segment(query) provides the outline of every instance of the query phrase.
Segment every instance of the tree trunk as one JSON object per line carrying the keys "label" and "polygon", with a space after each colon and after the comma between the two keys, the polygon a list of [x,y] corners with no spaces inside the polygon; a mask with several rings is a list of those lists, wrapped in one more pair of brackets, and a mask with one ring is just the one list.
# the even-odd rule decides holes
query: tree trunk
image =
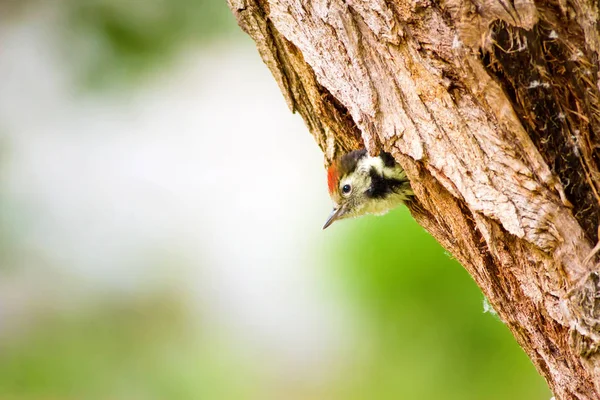
{"label": "tree trunk", "polygon": [[228,0],[241,27],[256,41],[260,54],[277,81],[292,111],[300,112],[325,155],[327,163],[344,152],[364,145],[372,155],[383,149],[393,154],[407,172],[417,198],[409,207],[414,217],[465,266],[559,399],[600,399],[600,275],[594,251],[600,212],[600,119],[598,3],[588,0],[369,0]]}

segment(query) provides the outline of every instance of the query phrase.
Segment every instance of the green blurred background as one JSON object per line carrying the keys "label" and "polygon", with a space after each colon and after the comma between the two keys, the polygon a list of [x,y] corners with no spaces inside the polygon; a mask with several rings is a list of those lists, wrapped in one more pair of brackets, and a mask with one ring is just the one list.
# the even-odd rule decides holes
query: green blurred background
{"label": "green blurred background", "polygon": [[483,296],[467,273],[402,208],[384,216],[339,222],[324,232],[320,229],[329,211],[321,154],[299,117],[290,114],[278,89],[249,40],[237,26],[225,3],[217,0],[0,0],[0,73],[3,78],[0,105],[0,399],[549,399],[551,393],[506,328],[495,316],[483,312]]}

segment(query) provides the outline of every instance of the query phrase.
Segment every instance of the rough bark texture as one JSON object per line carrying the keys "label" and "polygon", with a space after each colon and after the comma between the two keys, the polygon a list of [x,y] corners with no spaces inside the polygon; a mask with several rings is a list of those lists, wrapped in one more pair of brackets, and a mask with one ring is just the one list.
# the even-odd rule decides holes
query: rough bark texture
{"label": "rough bark texture", "polygon": [[598,238],[597,229],[600,212],[600,144],[598,3],[588,0],[228,0],[241,27],[256,41],[258,50],[277,81],[291,109],[301,114],[329,162],[343,152],[365,145],[372,154],[381,149],[391,152],[406,170],[418,199],[410,207],[414,217],[466,267],[559,399],[600,399],[600,273],[596,257],[589,257]]}

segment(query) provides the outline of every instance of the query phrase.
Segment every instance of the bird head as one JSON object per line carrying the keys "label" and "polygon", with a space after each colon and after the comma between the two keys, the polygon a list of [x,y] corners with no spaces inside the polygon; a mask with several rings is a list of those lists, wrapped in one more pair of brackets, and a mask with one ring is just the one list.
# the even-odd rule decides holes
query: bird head
{"label": "bird head", "polygon": [[345,154],[333,162],[327,170],[327,180],[329,193],[335,207],[323,228],[324,230],[334,222],[341,219],[358,217],[367,214],[383,214],[407,200],[413,195],[409,182],[404,171],[389,153],[381,152],[379,156],[373,157],[369,156],[366,149],[360,149]]}

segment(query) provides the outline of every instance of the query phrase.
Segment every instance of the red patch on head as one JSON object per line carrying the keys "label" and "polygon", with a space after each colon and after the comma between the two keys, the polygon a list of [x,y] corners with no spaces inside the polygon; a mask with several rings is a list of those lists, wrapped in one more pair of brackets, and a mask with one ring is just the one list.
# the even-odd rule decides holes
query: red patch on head
{"label": "red patch on head", "polygon": [[339,179],[339,173],[334,163],[328,169],[327,177],[328,189],[330,194],[333,194],[336,189],[338,185]]}

